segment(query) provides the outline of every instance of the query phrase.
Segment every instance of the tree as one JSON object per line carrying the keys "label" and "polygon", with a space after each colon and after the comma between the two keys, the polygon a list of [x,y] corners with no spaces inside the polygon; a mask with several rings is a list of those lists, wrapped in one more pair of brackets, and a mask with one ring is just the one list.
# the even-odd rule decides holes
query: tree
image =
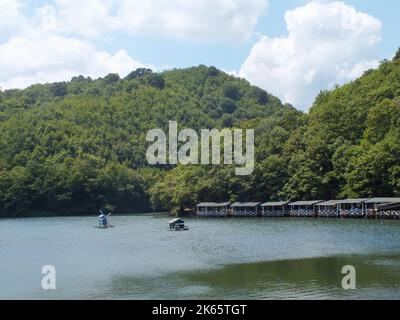
{"label": "tree", "polygon": [[253,87],[250,94],[250,97],[256,99],[257,102],[261,104],[266,104],[268,101],[269,97],[267,92],[257,87]]}
{"label": "tree", "polygon": [[163,89],[165,86],[165,81],[163,77],[161,75],[157,74],[147,75],[147,84],[151,86],[159,89]]}
{"label": "tree", "polygon": [[210,66],[208,69],[206,76],[209,77],[214,77],[218,75],[219,75],[219,70],[213,66]]}
{"label": "tree", "polygon": [[220,107],[223,112],[224,113],[231,114],[236,110],[236,106],[235,101],[231,100],[233,99],[226,98],[222,98],[220,102]]}
{"label": "tree", "polygon": [[153,74],[153,72],[151,69],[143,68],[139,68],[134,71],[133,71],[127,75],[124,79],[125,80],[132,80],[143,77],[143,76]]}
{"label": "tree", "polygon": [[225,85],[224,84],[223,91],[224,96],[233,100],[237,100],[240,99],[240,92],[237,86],[233,84],[229,83]]}
{"label": "tree", "polygon": [[51,85],[50,89],[50,93],[55,97],[64,97],[67,93],[67,88],[66,83],[60,82],[59,82]]}
{"label": "tree", "polygon": [[104,84],[109,85],[109,84],[113,84],[119,81],[120,80],[120,76],[118,74],[114,73],[111,73],[109,74],[103,78],[103,80]]}

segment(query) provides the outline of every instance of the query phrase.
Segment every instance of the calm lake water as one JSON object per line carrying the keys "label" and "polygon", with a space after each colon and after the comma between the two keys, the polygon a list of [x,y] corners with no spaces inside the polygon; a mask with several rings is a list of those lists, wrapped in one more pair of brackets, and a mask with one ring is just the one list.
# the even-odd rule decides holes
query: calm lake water
{"label": "calm lake water", "polygon": [[[133,216],[111,216],[115,229],[102,230],[94,228],[96,217],[15,219],[0,220],[0,299],[7,299],[193,299],[400,299],[400,221],[326,220],[289,218],[275,219],[258,218],[240,219],[185,219],[190,230],[185,232],[169,232],[167,223],[171,218],[161,215],[137,215]],[[57,289],[45,291],[41,287],[41,270],[43,265],[54,265],[56,269]],[[345,291],[341,287],[343,265],[353,265],[357,271],[357,290]]]}

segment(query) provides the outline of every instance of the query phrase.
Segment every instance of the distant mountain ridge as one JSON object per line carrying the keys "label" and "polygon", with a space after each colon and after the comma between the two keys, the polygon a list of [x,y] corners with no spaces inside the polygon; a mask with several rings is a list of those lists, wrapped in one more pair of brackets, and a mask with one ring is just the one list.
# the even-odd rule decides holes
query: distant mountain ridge
{"label": "distant mountain ridge", "polygon": [[[95,213],[100,208],[111,208],[119,212],[137,212],[166,209],[176,213],[201,201],[325,199],[343,197],[400,196],[400,55],[390,61],[383,61],[377,70],[371,70],[355,81],[330,91],[322,91],[307,115],[261,89],[212,67],[201,66],[155,73],[147,69],[137,69],[123,79],[114,73],[96,80],[79,76],[68,82],[32,86],[24,90],[8,90],[0,94],[0,215],[78,214]],[[146,131],[155,128],[167,129],[168,120],[176,120],[181,128],[255,128],[256,164],[254,173],[246,178],[234,175],[234,166],[184,166],[152,167],[147,164],[145,154],[148,144],[145,140]]]}

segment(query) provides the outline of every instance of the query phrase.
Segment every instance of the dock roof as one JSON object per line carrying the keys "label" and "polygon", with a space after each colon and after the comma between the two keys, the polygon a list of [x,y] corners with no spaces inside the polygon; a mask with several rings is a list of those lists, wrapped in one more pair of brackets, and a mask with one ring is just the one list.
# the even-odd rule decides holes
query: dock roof
{"label": "dock roof", "polygon": [[279,202],[266,202],[261,204],[261,206],[265,207],[268,206],[272,206],[270,207],[277,206],[281,206],[286,205],[290,202],[286,201],[281,201]]}
{"label": "dock roof", "polygon": [[225,207],[230,205],[230,202],[217,203],[213,202],[202,202],[204,203],[200,203],[195,206],[198,207]]}
{"label": "dock roof", "polygon": [[337,200],[337,204],[360,204],[365,202],[369,199],[367,198],[364,198],[360,199],[349,199]]}
{"label": "dock roof", "polygon": [[325,201],[323,200],[314,200],[312,201],[300,201],[289,203],[290,206],[307,206],[314,205]]}
{"label": "dock roof", "polygon": [[259,202],[236,202],[232,204],[231,207],[255,207],[259,205],[261,203]]}
{"label": "dock roof", "polygon": [[316,204],[318,206],[333,206],[337,205],[339,200],[330,200],[328,201],[327,201]]}
{"label": "dock roof", "polygon": [[400,208],[400,202],[396,202],[394,203],[388,203],[377,205],[376,209],[379,211],[392,210],[399,210]]}
{"label": "dock roof", "polygon": [[184,220],[183,220],[179,218],[175,218],[168,222],[169,224],[180,223],[184,223]]}
{"label": "dock roof", "polygon": [[366,203],[381,204],[384,203],[391,203],[400,202],[400,198],[382,197],[377,197],[375,198],[371,198],[364,202]]}

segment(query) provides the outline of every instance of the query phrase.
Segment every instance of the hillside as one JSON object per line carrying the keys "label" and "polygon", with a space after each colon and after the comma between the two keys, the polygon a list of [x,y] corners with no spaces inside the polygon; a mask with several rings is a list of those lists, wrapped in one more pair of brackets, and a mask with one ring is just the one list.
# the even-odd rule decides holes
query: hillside
{"label": "hillside", "polygon": [[[308,114],[304,114],[244,80],[230,76],[214,68],[204,66],[158,73],[143,69],[136,70],[124,79],[112,74],[97,80],[81,77],[74,78],[69,82],[33,86],[24,90],[13,90],[0,93],[0,215],[40,214],[44,212],[70,214],[94,213],[101,207],[113,208],[118,212],[135,212],[166,209],[177,212],[200,201],[303,199],[326,199],[340,197],[400,196],[400,55],[392,61],[383,61],[377,70],[371,70],[355,81],[330,91],[320,92]],[[239,128],[255,128],[256,142],[256,156],[255,171],[251,176],[238,177],[231,166],[203,166],[149,167],[146,162],[146,131],[158,127],[166,129],[169,120],[176,120],[181,128],[188,127],[195,129],[232,127]]]}
{"label": "hillside", "polygon": [[305,197],[310,196],[318,198],[388,196],[400,196],[400,49],[393,61],[383,61],[377,70],[370,70],[357,80],[329,92],[322,92],[317,98],[308,115],[308,124],[304,131],[302,148],[296,151],[291,160],[289,170],[291,178],[283,190],[290,197]]}
{"label": "hillside", "polygon": [[145,69],[138,69],[122,80],[115,73],[96,80],[79,76],[69,82],[35,85],[23,90],[9,90],[0,94],[0,129],[2,133],[0,139],[0,211],[2,215],[41,214],[45,212],[57,214],[73,214],[92,213],[103,207],[112,208],[119,212],[138,212],[151,210],[150,191],[156,181],[162,181],[169,168],[154,168],[147,165],[145,154],[148,144],[145,140],[146,131],[155,128],[166,128],[169,120],[176,120],[180,126],[196,129],[207,128],[240,127],[249,120],[265,119],[281,119],[288,113],[298,114],[292,106],[282,104],[278,99],[258,88],[249,85],[247,81],[232,77],[212,67],[199,66],[195,68],[169,71],[157,74]]}

